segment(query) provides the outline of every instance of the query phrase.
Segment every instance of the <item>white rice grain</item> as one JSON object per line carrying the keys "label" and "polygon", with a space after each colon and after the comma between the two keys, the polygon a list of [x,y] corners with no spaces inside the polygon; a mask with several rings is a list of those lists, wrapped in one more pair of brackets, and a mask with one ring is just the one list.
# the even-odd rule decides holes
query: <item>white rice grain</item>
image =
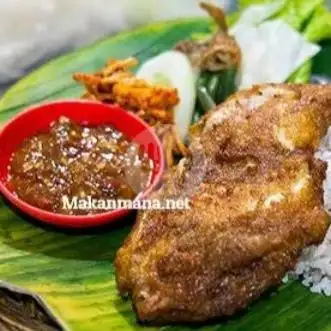
{"label": "white rice grain", "polygon": [[[295,277],[302,280],[303,285],[310,288],[311,292],[331,296],[331,227],[330,227],[322,244],[304,249],[294,271],[288,274],[283,280],[286,283],[289,277]],[[327,162],[327,166],[326,179],[323,184],[324,192],[324,205],[326,210],[330,215],[331,207],[331,128],[329,128],[328,134],[322,141],[319,149],[315,156],[317,158]]]}

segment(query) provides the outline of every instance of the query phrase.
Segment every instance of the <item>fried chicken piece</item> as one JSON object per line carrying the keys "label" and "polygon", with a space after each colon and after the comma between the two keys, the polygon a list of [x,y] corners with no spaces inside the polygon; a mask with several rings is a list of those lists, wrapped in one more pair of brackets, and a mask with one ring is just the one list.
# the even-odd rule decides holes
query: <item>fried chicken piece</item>
{"label": "fried chicken piece", "polygon": [[177,167],[176,173],[151,197],[159,200],[190,198],[190,209],[166,211],[151,210],[140,212],[131,234],[117,253],[115,262],[117,282],[120,293],[131,297],[139,321],[157,324],[179,322],[200,322],[226,315],[230,315],[245,308],[269,288],[279,284],[285,273],[293,268],[303,248],[321,242],[329,226],[327,215],[323,208],[323,196],[322,185],[326,168],[323,162],[314,158],[314,153],[331,122],[331,86],[268,84],[239,92],[205,116],[195,128],[190,147],[191,155],[183,159]]}

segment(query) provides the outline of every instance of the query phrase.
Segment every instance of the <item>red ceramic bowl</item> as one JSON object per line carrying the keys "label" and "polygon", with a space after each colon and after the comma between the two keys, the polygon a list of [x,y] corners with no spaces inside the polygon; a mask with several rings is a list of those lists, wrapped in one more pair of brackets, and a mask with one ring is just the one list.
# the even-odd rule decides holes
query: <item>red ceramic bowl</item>
{"label": "red ceramic bowl", "polygon": [[7,188],[6,184],[8,173],[8,167],[11,155],[17,150],[24,139],[32,136],[38,133],[48,131],[50,123],[61,116],[65,116],[79,123],[92,125],[109,124],[113,125],[130,139],[138,143],[147,153],[149,157],[154,163],[154,169],[151,184],[139,197],[146,197],[158,184],[164,170],[164,160],[162,144],[161,143],[151,127],[139,118],[132,114],[117,106],[113,106],[87,101],[71,100],[65,101],[53,102],[34,106],[21,113],[8,122],[0,133],[0,191],[8,200],[22,211],[36,219],[44,222],[62,227],[81,228],[101,225],[112,222],[120,218],[129,214],[130,210],[119,209],[94,215],[78,216],[70,216],[53,213],[40,209],[29,204],[20,199]]}

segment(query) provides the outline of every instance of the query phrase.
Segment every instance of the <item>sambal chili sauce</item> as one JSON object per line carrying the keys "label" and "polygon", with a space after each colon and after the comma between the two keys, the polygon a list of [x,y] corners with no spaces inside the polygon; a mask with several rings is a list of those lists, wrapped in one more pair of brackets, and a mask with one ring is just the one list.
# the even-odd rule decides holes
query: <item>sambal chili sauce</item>
{"label": "sambal chili sauce", "polygon": [[32,205],[45,210],[58,213],[73,215],[93,214],[103,212],[103,210],[72,210],[65,208],[63,201],[64,196],[69,201],[74,198],[83,199],[87,197],[98,200],[119,199],[133,199],[149,185],[153,169],[153,162],[141,150],[138,145],[126,138],[123,134],[110,125],[104,125],[93,127],[79,125],[67,118],[62,117],[50,125],[50,130],[46,133],[41,133],[25,140],[19,149],[12,155],[9,168],[8,185],[21,199]]}

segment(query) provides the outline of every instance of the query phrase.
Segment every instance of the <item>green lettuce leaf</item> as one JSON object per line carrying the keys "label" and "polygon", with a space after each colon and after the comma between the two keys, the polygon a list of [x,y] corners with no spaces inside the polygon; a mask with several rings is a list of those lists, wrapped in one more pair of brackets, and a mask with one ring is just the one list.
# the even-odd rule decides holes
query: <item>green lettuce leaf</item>
{"label": "green lettuce leaf", "polygon": [[[331,38],[331,14],[329,10],[325,7],[321,5],[317,7],[311,16],[310,20],[307,23],[303,32],[303,34],[307,40],[311,42],[318,43],[323,40]],[[311,75],[312,69],[312,60],[309,60],[290,77],[289,82],[300,83],[304,83],[309,81]]]}
{"label": "green lettuce leaf", "polygon": [[[281,18],[286,22],[292,27],[300,31],[310,17],[313,13],[315,9],[321,6],[324,2],[324,0],[286,0],[283,7],[273,18]],[[239,5],[240,11],[252,5],[258,5],[271,3],[276,2],[271,0],[239,0]]]}
{"label": "green lettuce leaf", "polygon": [[291,26],[296,29],[300,31],[305,23],[310,17],[316,8],[323,4],[324,0],[288,0],[285,5],[283,9],[277,14],[277,18],[281,18]]}
{"label": "green lettuce leaf", "polygon": [[318,6],[315,10],[309,22],[306,26],[303,33],[307,40],[314,42],[319,42],[325,39],[331,39],[331,12],[327,8],[323,6]]}

